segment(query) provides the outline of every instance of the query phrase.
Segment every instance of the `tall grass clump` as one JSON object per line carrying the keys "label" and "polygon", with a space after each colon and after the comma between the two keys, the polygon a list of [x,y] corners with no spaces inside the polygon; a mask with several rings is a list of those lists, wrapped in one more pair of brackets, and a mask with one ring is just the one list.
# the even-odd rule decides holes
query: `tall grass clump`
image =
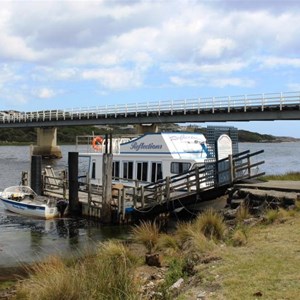
{"label": "tall grass clump", "polygon": [[231,235],[230,241],[233,246],[235,247],[242,246],[246,245],[248,241],[249,229],[247,226],[239,225],[236,227],[235,227]]}
{"label": "tall grass clump", "polygon": [[215,240],[222,240],[224,239],[227,228],[223,218],[220,214],[213,210],[213,209],[210,208],[208,209],[198,216],[195,222],[196,229],[203,233],[207,238]]}
{"label": "tall grass clump", "polygon": [[161,234],[158,241],[157,246],[158,249],[168,253],[172,255],[179,251],[179,246],[178,241],[177,241],[175,236],[170,235],[166,234]]}
{"label": "tall grass clump", "polygon": [[289,217],[290,215],[290,213],[284,209],[282,208],[278,208],[280,209],[269,209],[265,212],[264,217],[264,223],[267,224],[271,224],[276,222],[277,221],[283,221]]}
{"label": "tall grass clump", "polygon": [[244,204],[241,204],[237,210],[236,218],[238,222],[242,222],[244,220],[248,219],[251,215],[249,211],[249,209],[247,205],[243,203]]}
{"label": "tall grass clump", "polygon": [[177,225],[176,234],[175,232],[176,237],[178,240],[180,245],[182,245],[189,240],[195,236],[195,229],[191,222],[181,222]]}
{"label": "tall grass clump", "polygon": [[62,299],[60,300],[103,299],[107,300],[124,299],[129,299],[133,300],[138,299],[138,288],[133,275],[133,269],[135,264],[135,260],[130,254],[128,249],[119,242],[109,241],[100,245],[98,252],[94,255],[85,257],[79,262],[68,267],[60,258],[52,257],[42,263],[33,266],[30,277],[22,281],[17,290],[16,300],[33,300],[31,299],[45,300]]}
{"label": "tall grass clump", "polygon": [[180,223],[177,228],[175,235],[176,239],[177,239],[181,249],[186,253],[187,258],[195,261],[199,259],[202,255],[213,250],[215,246],[212,240],[207,239],[197,226],[195,222],[193,223]]}
{"label": "tall grass clump", "polygon": [[80,299],[105,299],[109,300],[120,299],[138,299],[137,294],[138,296],[137,289],[138,287],[135,283],[133,275],[133,269],[135,265],[135,258],[130,254],[129,249],[119,242],[113,241],[109,241],[102,244],[95,258],[89,260],[86,264],[87,273],[85,284],[87,287],[87,294],[82,296],[84,297]]}
{"label": "tall grass clump", "polygon": [[143,221],[139,224],[141,225],[136,225],[132,230],[133,238],[135,241],[140,242],[146,247],[148,253],[151,255],[158,242],[159,238],[159,228],[156,224],[156,223],[148,221]]}
{"label": "tall grass clump", "polygon": [[56,299],[69,300],[79,300],[84,284],[81,280],[82,276],[84,279],[84,272],[79,265],[76,267],[68,268],[62,260],[61,258],[52,256],[43,262],[35,264],[30,270],[31,274],[29,278],[22,281],[20,283],[17,287],[16,299],[31,300],[31,299],[48,300]]}

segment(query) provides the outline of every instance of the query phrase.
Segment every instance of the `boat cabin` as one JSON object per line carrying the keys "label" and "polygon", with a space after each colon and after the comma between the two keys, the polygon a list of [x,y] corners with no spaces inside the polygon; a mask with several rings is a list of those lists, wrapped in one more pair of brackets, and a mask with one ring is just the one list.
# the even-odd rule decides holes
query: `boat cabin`
{"label": "boat cabin", "polygon": [[[149,133],[137,138],[129,140],[116,139],[112,139],[113,160],[112,175],[114,180],[126,184],[136,180],[144,184],[155,182],[161,179],[188,171],[196,166],[202,166],[206,159],[210,157],[205,138],[203,134],[197,133],[181,133]],[[87,175],[87,179],[91,184],[102,185],[102,176],[103,154],[105,146],[102,138],[95,137],[91,143],[93,152],[79,154],[80,162],[80,169],[85,165],[85,174],[80,175]],[[107,149],[110,149],[110,145],[108,145]]]}

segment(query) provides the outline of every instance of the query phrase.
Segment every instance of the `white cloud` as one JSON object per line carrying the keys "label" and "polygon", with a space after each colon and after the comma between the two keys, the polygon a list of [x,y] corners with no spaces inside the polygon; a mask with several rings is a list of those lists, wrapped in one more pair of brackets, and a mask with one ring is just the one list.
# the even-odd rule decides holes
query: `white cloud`
{"label": "white cloud", "polygon": [[99,82],[103,87],[113,89],[125,89],[140,86],[142,81],[142,76],[138,71],[132,70],[128,70],[120,68],[112,68],[108,69],[104,69],[88,70],[82,72],[82,78],[85,80],[95,80]]}
{"label": "white cloud", "polygon": [[255,86],[255,81],[250,79],[234,78],[218,78],[210,81],[209,84],[211,86],[221,88],[227,87],[229,86],[242,87],[246,88]]}
{"label": "white cloud", "polygon": [[[260,82],[260,87],[264,88],[266,73],[273,69],[289,68],[291,78],[300,66],[299,48],[300,22],[299,23],[300,8],[292,2],[272,0],[258,2],[244,1],[201,1],[193,0],[155,1],[133,0],[70,1],[66,0],[56,1],[5,1],[0,4],[0,60],[10,67],[5,70],[0,68],[0,88],[13,95],[16,89],[15,82],[26,84],[28,88],[20,91],[26,100],[31,91],[35,91],[37,97],[47,99],[56,97],[61,92],[48,87],[66,86],[71,93],[81,95],[82,86],[89,83],[89,93],[98,96],[103,93],[103,88],[107,89],[105,95],[121,90],[134,91],[150,87],[157,91],[169,85],[184,87],[254,87]],[[288,87],[292,79],[283,78],[281,84]]]}
{"label": "white cloud", "polygon": [[216,64],[208,64],[200,65],[188,63],[186,64],[182,63],[176,64],[167,64],[163,65],[162,69],[167,72],[174,72],[182,74],[209,74],[230,73],[240,71],[247,67],[248,63],[247,62],[233,61],[231,62],[227,62]]}
{"label": "white cloud", "polygon": [[47,99],[52,98],[56,95],[56,92],[52,89],[45,87],[44,87],[33,91],[32,94],[39,98],[43,99]]}
{"label": "white cloud", "polygon": [[300,82],[296,83],[288,83],[287,85],[287,89],[290,91],[300,91]]}
{"label": "white cloud", "polygon": [[279,57],[273,57],[275,56],[271,57],[264,57],[259,59],[260,63],[261,63],[262,67],[271,68],[289,67],[296,68],[300,68],[300,58]]}
{"label": "white cloud", "polygon": [[3,64],[1,65],[0,66],[0,87],[3,86],[5,86],[7,84],[11,84],[14,82],[18,81],[20,78],[20,77],[14,69],[8,64]]}
{"label": "white cloud", "polygon": [[199,50],[199,53],[203,56],[210,58],[210,57],[215,58],[219,58],[224,52],[228,50],[229,51],[235,48],[235,42],[230,39],[215,38],[213,39],[208,39],[204,44]]}
{"label": "white cloud", "polygon": [[187,77],[174,76],[170,77],[170,82],[178,86],[185,87],[191,86],[192,87],[204,87],[202,86],[211,87],[215,87],[219,88],[230,87],[230,86],[235,87],[242,87],[246,88],[255,86],[255,81],[250,79],[238,78],[233,77],[223,78],[197,77],[191,78]]}

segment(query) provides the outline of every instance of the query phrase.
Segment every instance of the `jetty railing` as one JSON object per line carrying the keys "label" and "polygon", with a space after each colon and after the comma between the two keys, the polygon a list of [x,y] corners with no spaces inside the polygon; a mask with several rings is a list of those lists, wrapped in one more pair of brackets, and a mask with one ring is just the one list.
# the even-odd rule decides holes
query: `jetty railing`
{"label": "jetty railing", "polygon": [[[211,162],[207,165],[202,166],[181,174],[166,178],[155,183],[139,187],[137,191],[139,202],[142,208],[156,204],[160,204],[182,198],[208,190],[224,186],[231,185],[242,180],[259,177],[265,174],[264,172],[259,172],[257,167],[264,163],[264,161],[252,162],[250,159],[264,152],[263,150],[254,153],[250,153],[247,151],[230,156],[216,162]],[[219,167],[223,164],[223,168]]]}
{"label": "jetty railing", "polygon": [[[265,151],[263,150],[252,153],[245,151],[217,161],[213,159],[207,161],[203,166],[197,167],[187,172],[165,178],[154,183],[143,185],[136,181],[134,185],[119,183],[112,185],[112,190],[111,209],[116,211],[120,221],[124,221],[128,210],[141,210],[168,203],[172,201],[179,200],[184,203],[184,199],[190,196],[196,195],[209,190],[213,191],[215,189],[232,185],[243,180],[262,176],[265,172],[260,172],[258,168],[265,162],[263,160],[255,161],[252,160]],[[86,208],[84,214],[93,217],[100,217],[102,203],[103,191],[102,186],[79,182],[79,196],[80,202],[84,203]],[[66,199],[68,198],[68,182],[66,178],[66,174],[57,176],[53,172],[43,173],[44,193],[50,195],[58,195]]]}

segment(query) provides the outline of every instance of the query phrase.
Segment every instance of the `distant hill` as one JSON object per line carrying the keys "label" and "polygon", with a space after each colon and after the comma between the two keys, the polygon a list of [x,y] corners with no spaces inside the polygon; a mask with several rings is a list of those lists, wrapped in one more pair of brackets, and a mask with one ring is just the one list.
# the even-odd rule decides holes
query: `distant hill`
{"label": "distant hill", "polygon": [[[58,144],[76,144],[76,136],[83,135],[102,135],[110,132],[114,135],[119,135],[126,134],[124,135],[136,134],[135,126],[114,126],[110,127],[104,126],[73,126],[69,127],[59,127],[57,134]],[[23,144],[36,144],[36,130],[33,128],[15,129],[9,128],[5,128],[0,131],[0,145]],[[279,137],[242,130],[238,131],[239,142],[285,142],[296,141],[300,139],[288,137]],[[159,124],[159,131],[167,131],[172,132],[179,131],[198,132],[206,134],[206,127],[190,126],[182,126],[175,124]]]}

